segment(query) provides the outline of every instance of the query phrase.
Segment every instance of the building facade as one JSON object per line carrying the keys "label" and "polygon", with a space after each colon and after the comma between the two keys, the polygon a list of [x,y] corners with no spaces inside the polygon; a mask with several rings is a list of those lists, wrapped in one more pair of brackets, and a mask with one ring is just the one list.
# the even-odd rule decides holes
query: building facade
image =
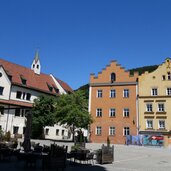
{"label": "building facade", "polygon": [[139,87],[138,85],[139,93],[139,110],[138,108],[139,114],[139,134],[163,135],[167,137],[170,137],[171,131],[171,80],[171,59],[167,58],[156,70],[150,73],[146,72],[140,76],[139,77]]}
{"label": "building facade", "polygon": [[126,139],[126,135],[137,135],[138,131],[137,126],[137,89],[137,80],[139,74],[135,73],[131,76],[129,72],[125,71],[126,70],[114,61],[110,61],[112,62],[96,76],[92,73],[90,77],[89,92],[89,111],[92,116],[94,121],[90,127],[90,142],[103,143],[107,142],[107,137],[109,137],[111,143],[121,144],[125,144]]}
{"label": "building facade", "polygon": [[[41,72],[41,67],[38,53],[37,51],[30,69],[10,62],[2,59],[0,59],[0,128],[5,132],[10,131],[12,135],[18,134],[23,135],[25,128],[25,119],[26,121],[25,115],[30,108],[32,108],[34,100],[35,99],[42,95],[57,96],[64,93],[69,93],[73,91],[68,84],[58,79],[52,75],[48,75]],[[45,127],[45,138],[52,139],[62,139],[65,137],[71,139],[69,130],[64,127],[57,124],[52,127]]]}

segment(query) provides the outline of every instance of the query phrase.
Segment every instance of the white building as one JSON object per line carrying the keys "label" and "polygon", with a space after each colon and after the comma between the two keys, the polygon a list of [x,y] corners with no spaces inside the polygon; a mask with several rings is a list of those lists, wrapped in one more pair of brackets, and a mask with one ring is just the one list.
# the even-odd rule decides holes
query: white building
{"label": "white building", "polygon": [[[68,93],[73,92],[69,85],[62,81],[54,77],[52,74],[48,75],[41,72],[41,67],[38,53],[37,51],[30,69],[10,62],[0,59],[0,128],[5,132],[10,131],[12,135],[17,134],[23,135],[25,128],[25,115],[28,109],[32,107],[34,100],[41,95],[48,95],[57,96],[64,93]],[[45,138],[49,139],[53,139],[60,140],[65,138],[72,139],[69,131],[70,130],[63,126],[55,125],[52,127],[45,127]]]}

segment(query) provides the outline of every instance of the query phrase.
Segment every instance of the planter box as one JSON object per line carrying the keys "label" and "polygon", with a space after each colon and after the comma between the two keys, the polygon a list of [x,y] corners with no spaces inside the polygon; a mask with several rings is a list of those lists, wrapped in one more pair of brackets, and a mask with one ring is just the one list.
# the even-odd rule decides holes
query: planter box
{"label": "planter box", "polygon": [[97,163],[102,164],[108,164],[113,162],[114,160],[114,146],[109,147],[111,146],[106,146],[102,145],[102,148],[98,150],[97,151],[96,156],[97,154],[97,159],[96,157]]}

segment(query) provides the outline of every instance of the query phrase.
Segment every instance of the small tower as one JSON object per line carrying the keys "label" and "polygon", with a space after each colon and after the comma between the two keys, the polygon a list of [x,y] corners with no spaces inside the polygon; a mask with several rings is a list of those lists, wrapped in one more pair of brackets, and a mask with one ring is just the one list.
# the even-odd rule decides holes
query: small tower
{"label": "small tower", "polygon": [[31,66],[31,69],[34,70],[35,75],[36,74],[40,74],[41,68],[39,56],[38,49],[35,54],[35,56]]}

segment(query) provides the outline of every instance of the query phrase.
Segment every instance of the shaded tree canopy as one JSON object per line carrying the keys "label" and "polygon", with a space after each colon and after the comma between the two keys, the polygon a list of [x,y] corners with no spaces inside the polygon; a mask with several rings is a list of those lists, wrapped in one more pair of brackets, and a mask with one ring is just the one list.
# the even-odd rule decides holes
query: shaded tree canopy
{"label": "shaded tree canopy", "polygon": [[72,127],[72,130],[71,130],[74,136],[74,132],[75,128],[83,128],[87,129],[90,123],[92,123],[92,118],[88,111],[88,104],[87,100],[83,91],[77,91],[72,94],[67,94],[63,95],[59,98],[58,99],[56,105],[56,120],[62,124],[66,124],[68,126]]}
{"label": "shaded tree canopy", "polygon": [[42,137],[43,133],[43,128],[46,126],[53,126],[55,123],[55,106],[56,98],[51,96],[41,96],[37,99],[35,99],[33,108],[32,125],[32,138],[44,138]]}

